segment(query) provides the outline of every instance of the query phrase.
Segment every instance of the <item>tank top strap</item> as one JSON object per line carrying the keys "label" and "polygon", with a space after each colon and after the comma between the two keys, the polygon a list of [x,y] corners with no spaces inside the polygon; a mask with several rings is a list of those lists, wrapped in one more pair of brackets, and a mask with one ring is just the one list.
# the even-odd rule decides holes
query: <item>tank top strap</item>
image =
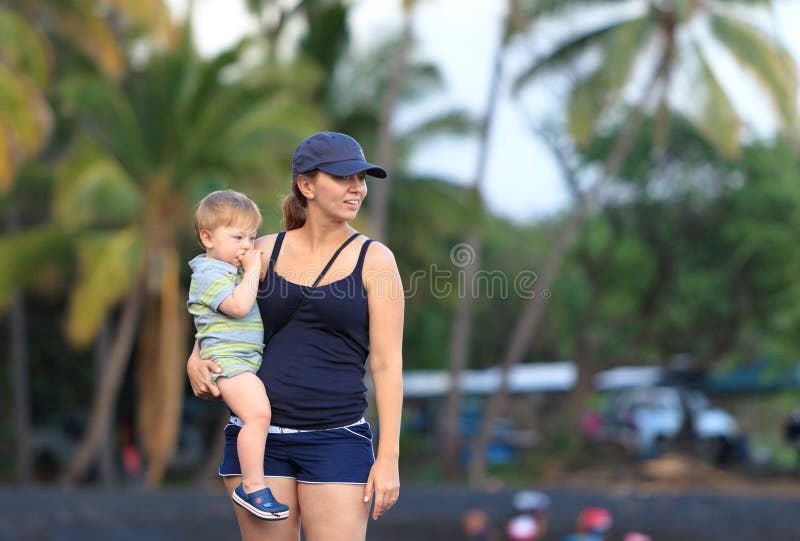
{"label": "tank top strap", "polygon": [[271,274],[274,270],[274,266],[280,251],[285,235],[286,231],[281,231],[277,235],[273,249],[270,257],[268,269],[266,274]]}
{"label": "tank top strap", "polygon": [[355,275],[360,277],[364,262],[366,253],[369,245],[374,240],[368,238],[363,242],[357,262],[354,271],[353,271]]}

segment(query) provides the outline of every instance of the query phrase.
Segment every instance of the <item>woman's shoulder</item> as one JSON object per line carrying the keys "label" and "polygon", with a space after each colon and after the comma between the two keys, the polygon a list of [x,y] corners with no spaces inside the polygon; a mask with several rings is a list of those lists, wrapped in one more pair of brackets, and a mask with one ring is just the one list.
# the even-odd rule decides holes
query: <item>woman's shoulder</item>
{"label": "woman's shoulder", "polygon": [[382,243],[376,240],[371,240],[366,252],[364,259],[364,269],[370,271],[390,269],[396,269],[397,266],[394,255],[388,247]]}
{"label": "woman's shoulder", "polygon": [[272,233],[259,237],[255,242],[255,248],[267,252],[271,252],[274,246],[277,236],[278,238],[279,233]]}

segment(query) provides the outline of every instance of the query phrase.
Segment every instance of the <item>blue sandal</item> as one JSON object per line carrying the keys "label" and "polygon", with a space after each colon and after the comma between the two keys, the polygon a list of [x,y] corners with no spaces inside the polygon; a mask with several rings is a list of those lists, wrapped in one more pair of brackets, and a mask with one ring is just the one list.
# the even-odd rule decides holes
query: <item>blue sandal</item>
{"label": "blue sandal", "polygon": [[282,520],[288,518],[289,514],[289,507],[277,501],[273,496],[269,488],[265,488],[248,494],[244,492],[243,485],[240,483],[232,493],[232,498],[234,502],[258,518],[264,520]]}

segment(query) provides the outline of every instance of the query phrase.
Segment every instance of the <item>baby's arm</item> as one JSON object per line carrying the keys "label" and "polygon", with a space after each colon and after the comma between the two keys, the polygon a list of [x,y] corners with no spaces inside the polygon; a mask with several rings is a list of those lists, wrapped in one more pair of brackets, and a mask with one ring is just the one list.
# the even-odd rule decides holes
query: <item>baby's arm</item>
{"label": "baby's arm", "polygon": [[245,316],[249,313],[253,306],[257,295],[262,263],[262,250],[248,250],[241,258],[244,274],[242,280],[234,289],[231,295],[224,299],[219,305],[219,309],[228,316],[235,318],[240,318]]}

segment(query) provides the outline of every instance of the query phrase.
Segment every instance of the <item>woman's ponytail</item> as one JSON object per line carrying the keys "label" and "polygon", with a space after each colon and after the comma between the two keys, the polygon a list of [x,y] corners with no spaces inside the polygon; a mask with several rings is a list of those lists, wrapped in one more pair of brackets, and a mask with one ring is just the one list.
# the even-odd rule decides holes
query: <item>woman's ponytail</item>
{"label": "woman's ponytail", "polygon": [[282,206],[283,220],[284,230],[289,231],[303,226],[307,217],[307,201],[298,188],[296,178],[292,183],[292,192],[283,199]]}

